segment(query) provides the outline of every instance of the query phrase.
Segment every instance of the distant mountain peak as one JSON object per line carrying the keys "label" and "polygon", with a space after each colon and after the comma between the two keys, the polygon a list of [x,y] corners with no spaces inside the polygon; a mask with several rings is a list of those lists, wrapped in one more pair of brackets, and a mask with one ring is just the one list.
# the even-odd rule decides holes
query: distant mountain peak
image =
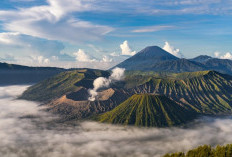
{"label": "distant mountain peak", "polygon": [[[152,50],[161,50],[166,51],[164,50],[158,46],[148,46],[146,47],[139,52],[139,53],[143,53],[148,51],[149,49],[149,51]],[[145,52],[145,50],[146,50],[146,51]]]}
{"label": "distant mountain peak", "polygon": [[149,46],[143,49],[139,52],[137,53],[138,55],[141,54],[145,54],[149,55],[148,54],[152,56],[160,56],[158,57],[163,56],[172,56],[173,58],[177,58],[177,57],[171,54],[158,46]]}
{"label": "distant mountain peak", "polygon": [[208,60],[213,58],[213,57],[206,55],[202,55],[198,56],[190,60],[201,63],[208,61]]}
{"label": "distant mountain peak", "polygon": [[161,62],[168,61],[172,61],[180,59],[169,53],[161,48],[157,46],[148,46],[133,56],[127,59],[121,63],[116,66],[119,67],[124,68],[127,70],[140,70],[149,69],[156,64]]}

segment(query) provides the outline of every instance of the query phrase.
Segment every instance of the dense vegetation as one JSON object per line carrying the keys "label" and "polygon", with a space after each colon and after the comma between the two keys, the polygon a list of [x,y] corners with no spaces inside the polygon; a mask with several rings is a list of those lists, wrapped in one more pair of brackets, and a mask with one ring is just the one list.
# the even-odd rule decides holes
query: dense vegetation
{"label": "dense vegetation", "polygon": [[206,75],[211,71],[205,71],[189,72],[177,73],[167,72],[163,72],[145,71],[126,71],[125,84],[125,88],[132,88],[137,86],[142,85],[148,82],[153,79],[171,80],[177,80],[190,79],[195,77],[199,77],[205,75]]}
{"label": "dense vegetation", "polygon": [[158,127],[169,126],[178,125],[186,122],[195,118],[195,114],[187,110],[179,105],[173,101],[164,96],[159,95],[143,94],[135,94],[128,99],[112,110],[101,115],[97,117],[97,121],[104,122],[116,124],[130,125],[141,126],[160,126]]}
{"label": "dense vegetation", "polygon": [[[232,77],[228,75],[223,74],[213,71],[202,71],[200,72],[185,73],[173,74],[164,78],[154,77],[149,77],[138,86],[134,87],[130,89],[138,93],[146,93],[163,94],[177,102],[180,103],[187,108],[195,111],[200,113],[209,114],[220,114],[231,113],[232,107],[231,108],[232,102]],[[127,80],[129,82],[133,81]]]}
{"label": "dense vegetation", "polygon": [[[196,112],[203,114],[230,114],[232,109],[232,76],[227,75],[212,71],[187,72],[181,73],[153,72],[149,72],[131,71],[126,73],[124,83],[118,83],[111,87],[116,88],[124,89],[128,95],[132,95],[138,93],[149,93],[163,95],[179,103],[187,109]],[[94,79],[101,76],[107,76],[110,74],[105,71],[85,69],[81,70],[68,71],[61,73],[53,77],[43,81],[33,86],[26,90],[20,98],[29,100],[42,101],[46,101],[55,99],[61,97],[62,95],[71,93],[76,91],[83,87],[87,90],[92,87]]]}
{"label": "dense vegetation", "polygon": [[[100,116],[99,121],[126,125],[147,126],[170,126],[184,123],[198,114],[208,114],[212,115],[231,114],[232,108],[232,76],[227,75],[212,71],[186,72],[185,73],[147,72],[132,71],[127,73],[124,82],[114,84],[112,88],[117,89],[118,93],[113,94],[113,97],[107,97],[110,93],[104,92],[102,96],[107,98],[105,101],[101,100],[93,104],[93,108],[99,104],[101,109],[97,110],[96,113],[107,113]],[[78,107],[78,100],[86,100],[84,104],[88,106],[89,102],[87,101],[88,95],[88,89],[93,88],[93,82],[97,77],[104,76],[102,77],[109,76],[109,72],[98,70],[83,69],[63,72],[53,77],[39,83],[26,90],[20,98],[29,100],[40,101],[47,101],[59,99],[61,96],[66,95],[66,98],[76,101],[76,107],[75,111],[81,115],[85,112],[82,108]],[[68,106],[73,108],[73,105],[69,102],[55,101],[56,107],[50,108],[57,113],[72,113],[70,112],[66,112]],[[194,116],[187,116],[188,112],[195,113]],[[95,109],[93,109],[88,112],[89,117]],[[85,93],[78,94],[82,89]],[[111,106],[105,110],[102,109],[107,108],[107,104]],[[156,95],[163,95],[166,97],[160,96],[153,96]],[[137,94],[130,98],[133,94]],[[110,108],[112,111],[108,112]],[[123,94],[123,100],[121,98]]]}
{"label": "dense vegetation", "polygon": [[217,146],[216,148],[212,148],[212,147],[207,145],[201,146],[200,146],[197,148],[190,150],[186,153],[180,152],[171,154],[167,154],[162,157],[231,157],[232,155],[232,144],[229,144],[225,146]]}

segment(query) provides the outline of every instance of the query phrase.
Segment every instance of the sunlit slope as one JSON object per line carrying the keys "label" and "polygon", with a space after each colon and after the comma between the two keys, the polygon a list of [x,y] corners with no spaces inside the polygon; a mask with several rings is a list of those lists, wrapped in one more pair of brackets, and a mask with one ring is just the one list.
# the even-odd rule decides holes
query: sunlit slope
{"label": "sunlit slope", "polygon": [[61,97],[62,95],[77,91],[78,90],[83,87],[86,88],[92,88],[93,86],[93,80],[97,78],[98,77],[102,76],[104,77],[109,75],[109,73],[105,71],[88,69],[84,69],[82,70],[75,70],[71,71],[63,72],[55,76],[45,80],[37,84],[32,86],[25,91],[20,98],[23,99],[31,100],[36,101],[46,101]]}
{"label": "sunlit slope", "polygon": [[138,93],[152,93],[161,94],[165,95],[173,100],[182,104],[187,108],[201,113],[210,114],[231,113],[232,99],[232,76],[226,75],[213,71],[203,71],[199,72],[187,73],[173,74],[165,78],[152,77],[145,82],[136,87],[130,89]]}
{"label": "sunlit slope", "polygon": [[[117,82],[116,84],[112,84],[112,88],[122,89],[129,96],[134,94],[145,93],[164,95],[180,104],[187,109],[200,113],[207,114],[231,114],[232,104],[232,76],[223,74],[213,71],[186,72],[184,73],[175,73],[159,72],[161,73],[149,72],[134,71],[132,72],[127,72],[123,82]],[[110,75],[107,71],[86,69],[82,70],[78,70],[63,72],[49,79],[43,81],[27,89],[20,98],[36,101],[50,101],[61,97],[64,95],[69,95],[82,89],[82,88],[86,91],[91,88],[93,88],[93,80],[101,76],[106,77]],[[81,94],[77,96],[80,100],[87,100],[86,96],[80,99]],[[72,96],[72,100],[76,100],[76,98]]]}
{"label": "sunlit slope", "polygon": [[97,120],[101,122],[105,122],[115,124],[129,125],[142,126],[149,126],[147,127],[154,126],[160,127],[165,126],[171,126],[181,124],[186,122],[194,118],[195,114],[187,110],[179,105],[173,101],[164,96],[147,94],[135,94],[122,103],[114,109],[111,111],[105,113],[96,118],[98,119]]}

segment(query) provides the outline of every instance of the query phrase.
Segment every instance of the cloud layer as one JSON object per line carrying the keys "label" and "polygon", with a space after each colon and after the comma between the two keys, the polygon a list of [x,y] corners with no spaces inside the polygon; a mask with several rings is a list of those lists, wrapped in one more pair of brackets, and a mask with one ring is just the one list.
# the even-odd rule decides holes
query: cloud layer
{"label": "cloud layer", "polygon": [[28,86],[8,86],[6,87],[0,87],[0,136],[1,140],[0,145],[0,156],[41,157],[62,157],[85,156],[91,157],[100,156],[113,156],[120,157],[125,156],[132,157],[138,157],[142,156],[147,157],[151,156],[158,157],[168,152],[185,151],[187,150],[203,144],[210,144],[214,146],[218,144],[224,144],[231,143],[232,139],[232,121],[231,117],[223,118],[219,118],[201,117],[201,120],[197,120],[189,126],[176,128],[177,127],[159,129],[155,128],[147,128],[125,127],[115,125],[101,124],[94,122],[56,123],[57,117],[41,111],[38,103],[15,99],[18,95],[24,91]]}

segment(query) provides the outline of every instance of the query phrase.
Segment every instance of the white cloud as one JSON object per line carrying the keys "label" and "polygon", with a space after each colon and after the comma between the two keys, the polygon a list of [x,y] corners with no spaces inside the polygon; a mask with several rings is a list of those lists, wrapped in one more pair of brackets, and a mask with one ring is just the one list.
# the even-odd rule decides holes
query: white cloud
{"label": "white cloud", "polygon": [[127,40],[123,42],[120,46],[121,50],[122,50],[121,54],[123,55],[127,55],[132,56],[136,54],[136,51],[132,51],[130,47],[129,46],[128,41]]}
{"label": "white cloud", "polygon": [[94,24],[90,22],[81,20],[79,19],[73,18],[72,13],[77,12],[81,12],[91,10],[91,5],[89,1],[75,0],[65,0],[67,1],[59,0],[49,0],[47,5],[38,6],[27,8],[22,8],[15,10],[0,11],[0,18],[3,23],[3,27],[6,31],[17,32],[28,35],[51,40],[56,40],[72,42],[73,43],[92,40],[98,40],[102,36],[113,30],[111,27]]}
{"label": "white cloud", "polygon": [[131,32],[139,33],[154,32],[163,30],[167,30],[175,27],[173,26],[168,26],[162,25],[164,26],[154,26],[144,27],[137,29],[136,29]]}
{"label": "white cloud", "polygon": [[59,60],[59,57],[57,56],[52,56],[51,59],[55,61]]}
{"label": "white cloud", "polygon": [[101,61],[102,62],[112,62],[113,60],[114,59],[110,58],[109,57],[104,55]]}
{"label": "white cloud", "polygon": [[110,53],[110,56],[116,57],[121,55],[115,52],[111,52],[113,53]]}
{"label": "white cloud", "polygon": [[0,33],[0,44],[10,44],[17,45],[21,43],[19,41],[18,43],[18,38],[20,34],[21,33],[15,32],[2,32],[4,33]]}
{"label": "white cloud", "polygon": [[232,54],[229,52],[227,52],[227,53],[219,58],[224,59],[228,59],[232,60]]}
{"label": "white cloud", "polygon": [[32,62],[36,62],[40,64],[40,65],[45,64],[51,63],[49,62],[51,61],[47,58],[43,56],[31,56]]}
{"label": "white cloud", "polygon": [[228,59],[232,60],[232,54],[229,52],[225,53],[227,54],[221,55],[220,56],[220,52],[216,52],[214,53],[215,57],[222,59]]}
{"label": "white cloud", "polygon": [[216,52],[214,53],[215,57],[219,57],[220,56],[220,52]]}
{"label": "white cloud", "polygon": [[78,51],[73,53],[73,54],[76,58],[77,61],[84,62],[92,62],[97,60],[94,59],[90,59],[90,57],[83,51],[85,50],[79,49]]}
{"label": "white cloud", "polygon": [[166,41],[164,46],[163,49],[173,55],[177,57],[182,57],[184,56],[180,53],[180,49],[176,49],[172,46]]}
{"label": "white cloud", "polygon": [[214,117],[202,117],[186,127],[155,128],[129,127],[87,121],[63,123],[57,123],[59,117],[56,117],[44,111],[44,107],[35,102],[16,99],[18,95],[22,94],[29,86],[7,86],[3,87],[0,87],[0,128],[0,152],[1,156],[18,157],[29,157],[33,156],[52,157],[95,156],[119,156],[139,156],[144,157],[149,156],[156,157],[160,157],[167,153],[183,151],[185,152],[198,146],[206,144],[212,146],[228,144],[232,142],[232,117],[222,117],[218,118]]}

